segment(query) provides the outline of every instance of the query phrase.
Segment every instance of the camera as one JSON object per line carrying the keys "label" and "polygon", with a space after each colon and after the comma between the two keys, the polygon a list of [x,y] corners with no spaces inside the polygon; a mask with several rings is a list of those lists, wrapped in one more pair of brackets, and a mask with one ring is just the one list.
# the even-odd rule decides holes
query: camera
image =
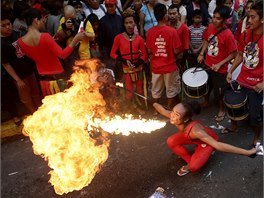
{"label": "camera", "polygon": [[69,19],[73,25],[74,24],[77,22],[76,19],[72,18],[73,19]]}

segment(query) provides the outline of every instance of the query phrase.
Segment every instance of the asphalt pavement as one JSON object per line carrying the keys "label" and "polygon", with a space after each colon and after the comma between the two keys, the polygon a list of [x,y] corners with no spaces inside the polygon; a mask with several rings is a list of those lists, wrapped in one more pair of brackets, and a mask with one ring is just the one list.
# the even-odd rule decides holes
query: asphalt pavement
{"label": "asphalt pavement", "polygon": [[[2,123],[1,135],[2,139],[1,150],[1,198],[49,198],[58,197],[77,198],[81,197],[108,198],[146,198],[153,194],[157,187],[162,187],[165,191],[165,195],[170,198],[186,198],[190,197],[201,198],[263,198],[263,157],[259,156],[252,158],[244,156],[220,152],[216,151],[203,168],[196,173],[190,173],[183,177],[179,177],[176,172],[185,162],[170,151],[166,143],[166,138],[177,131],[175,127],[168,123],[165,127],[149,134],[137,134],[133,133],[129,136],[115,135],[111,135],[111,145],[109,149],[109,155],[108,159],[102,167],[101,171],[96,175],[91,184],[79,191],[75,191],[61,196],[57,195],[49,182],[49,171],[48,162],[33,153],[32,144],[29,139],[21,134],[22,127],[15,127],[10,120],[9,123]],[[202,111],[202,113],[195,118],[200,120],[206,125],[212,128],[219,136],[221,141],[247,149],[251,148],[254,135],[246,120],[239,122],[239,133],[221,134],[220,130],[223,126],[227,126],[231,121],[226,117],[221,123],[217,124],[214,119],[216,112],[216,106],[212,100],[210,106]],[[188,150],[192,151],[193,147],[189,146]],[[160,115],[155,119],[163,119]]]}

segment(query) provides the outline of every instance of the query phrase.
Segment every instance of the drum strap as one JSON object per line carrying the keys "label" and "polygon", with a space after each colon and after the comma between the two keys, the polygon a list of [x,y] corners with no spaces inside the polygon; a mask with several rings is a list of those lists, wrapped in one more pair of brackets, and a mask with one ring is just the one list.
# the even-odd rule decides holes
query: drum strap
{"label": "drum strap", "polygon": [[219,34],[226,29],[228,28],[224,27],[222,28],[211,37],[208,41],[209,44],[218,34]]}
{"label": "drum strap", "polygon": [[254,41],[253,36],[254,35],[253,30],[251,36],[251,41],[256,44],[260,39],[263,35],[263,32],[260,34],[256,41]]}

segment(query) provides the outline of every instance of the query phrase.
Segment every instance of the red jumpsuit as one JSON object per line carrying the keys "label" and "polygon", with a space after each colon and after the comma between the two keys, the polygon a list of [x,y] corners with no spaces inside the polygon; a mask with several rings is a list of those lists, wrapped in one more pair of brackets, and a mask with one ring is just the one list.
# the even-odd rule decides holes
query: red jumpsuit
{"label": "red jumpsuit", "polygon": [[[171,136],[167,139],[167,143],[168,145],[173,151],[175,153],[188,163],[190,168],[191,172],[195,172],[199,170],[202,166],[204,166],[214,150],[215,149],[211,146],[205,143],[200,140],[192,139],[190,138],[189,134],[193,126],[197,123],[201,124],[204,128],[207,134],[214,138],[214,139],[218,141],[218,137],[211,129],[206,127],[199,122],[197,121],[193,121],[187,126],[187,130],[184,131],[186,132],[179,132]],[[193,154],[191,155],[183,145],[187,145],[190,144],[195,144],[196,146]]]}
{"label": "red jumpsuit", "polygon": [[146,62],[148,57],[143,38],[139,35],[135,35],[135,37],[131,39],[125,38],[124,34],[127,34],[125,33],[121,33],[116,36],[112,47],[110,56],[114,59],[117,59],[119,54],[123,60],[129,60],[132,64],[136,64],[139,60],[139,59],[143,60],[142,64],[133,69],[131,69],[126,65],[125,61],[121,61],[124,63],[122,65],[125,88],[130,91],[126,91],[126,98],[131,100],[133,96],[133,82],[137,83],[136,84],[136,92],[140,94],[144,94],[144,86],[143,82],[144,78],[143,66],[143,62]]}

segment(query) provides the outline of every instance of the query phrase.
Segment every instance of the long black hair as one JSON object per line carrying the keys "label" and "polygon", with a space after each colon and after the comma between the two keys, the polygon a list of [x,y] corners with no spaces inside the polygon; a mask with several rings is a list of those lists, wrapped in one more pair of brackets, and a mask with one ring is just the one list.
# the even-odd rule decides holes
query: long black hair
{"label": "long black hair", "polygon": [[40,20],[42,17],[42,15],[40,11],[36,9],[32,8],[29,8],[25,13],[25,17],[26,23],[28,26],[32,25],[34,19],[37,18]]}

